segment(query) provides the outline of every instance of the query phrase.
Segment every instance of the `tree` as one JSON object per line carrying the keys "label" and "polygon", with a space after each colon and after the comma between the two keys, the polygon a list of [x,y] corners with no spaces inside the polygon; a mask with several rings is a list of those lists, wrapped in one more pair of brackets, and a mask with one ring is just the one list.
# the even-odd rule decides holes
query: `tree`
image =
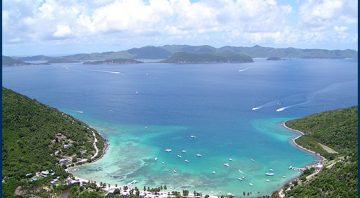
{"label": "tree", "polygon": [[120,194],[120,189],[116,188],[113,193],[114,195],[119,194]]}

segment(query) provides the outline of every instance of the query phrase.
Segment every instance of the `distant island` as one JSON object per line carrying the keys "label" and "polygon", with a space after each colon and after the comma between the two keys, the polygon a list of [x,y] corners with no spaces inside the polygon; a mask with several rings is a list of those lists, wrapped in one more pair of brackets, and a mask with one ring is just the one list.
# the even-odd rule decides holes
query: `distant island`
{"label": "distant island", "polygon": [[352,108],[341,109],[319,113],[299,119],[289,121],[285,123],[286,127],[299,131],[304,134],[296,139],[295,143],[299,145],[303,148],[310,150],[326,158],[320,164],[309,167],[303,171],[300,177],[285,185],[281,190],[280,194],[284,194],[284,197],[357,197],[358,193],[358,107],[350,107]]}
{"label": "distant island", "polygon": [[27,65],[31,63],[27,63],[21,60],[12,58],[13,57],[5,56],[3,54],[2,59],[2,65],[9,66]]}
{"label": "distant island", "polygon": [[84,64],[98,65],[101,64],[132,64],[143,63],[143,62],[131,59],[117,58],[119,59],[98,60],[100,61],[88,61],[82,63]]}
{"label": "distant island", "polygon": [[[358,54],[357,51],[348,49],[344,50],[309,49],[290,48],[280,48],[264,47],[257,45],[250,47],[244,47],[226,46],[218,48],[206,45],[199,46],[181,45],[166,45],[162,46],[147,46],[139,48],[134,48],[126,50],[113,52],[91,53],[86,53],[63,56],[55,57],[46,56],[42,55],[22,57],[10,57],[6,56],[5,61],[3,55],[3,65],[18,65],[25,64],[29,61],[42,61],[49,64],[54,63],[80,63],[94,61],[105,61],[102,63],[109,63],[105,60],[118,60],[125,59],[129,60],[146,59],[163,59],[163,62],[174,63],[178,63],[182,61],[192,63],[207,63],[240,62],[251,62],[249,58],[268,58],[269,60],[289,58],[300,58],[309,59],[316,58],[331,59],[358,58]],[[119,65],[124,62],[119,61]],[[12,58],[13,60],[7,59]]]}
{"label": "distant island", "polygon": [[282,58],[278,57],[268,57],[267,60],[277,61],[278,60],[282,60]]}
{"label": "distant island", "polygon": [[193,63],[191,64],[208,63],[240,63],[253,62],[253,59],[249,56],[241,54],[234,54],[230,53],[230,54],[200,53],[177,52],[176,52],[170,57],[160,62],[167,63],[171,63],[186,64]]}

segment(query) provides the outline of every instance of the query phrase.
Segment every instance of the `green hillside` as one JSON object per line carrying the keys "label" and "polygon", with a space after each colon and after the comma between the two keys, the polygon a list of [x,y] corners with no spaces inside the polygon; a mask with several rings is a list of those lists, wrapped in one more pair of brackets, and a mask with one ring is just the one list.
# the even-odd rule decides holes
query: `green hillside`
{"label": "green hillside", "polygon": [[[50,195],[42,187],[49,185],[52,179],[59,177],[59,182],[63,181],[68,175],[64,170],[67,166],[71,166],[81,159],[90,160],[95,153],[93,131],[96,135],[97,141],[97,146],[100,152],[96,158],[102,155],[105,141],[96,131],[80,121],[55,109],[42,104],[25,96],[19,94],[3,87],[2,92],[2,137],[2,197],[14,197],[14,191],[20,187],[25,194],[46,197]],[[47,177],[35,176],[42,171],[49,171]],[[60,165],[59,159],[69,159],[69,163]],[[53,188],[49,187],[52,193]]]}
{"label": "green hillside", "polygon": [[25,65],[29,64],[30,63],[26,63],[20,60],[15,59],[8,56],[2,56],[2,65],[7,66]]}
{"label": "green hillside", "polygon": [[[295,142],[305,147],[318,152],[329,159],[325,164],[325,168],[312,179],[301,184],[293,186],[291,190],[285,192],[286,197],[357,197],[358,191],[358,132],[358,107],[351,107],[351,108],[335,110],[316,114],[300,119],[289,121],[285,124],[290,127],[304,132],[306,134]],[[328,153],[328,149],[324,149],[320,144],[325,145],[339,153],[335,154]]]}
{"label": "green hillside", "polygon": [[167,59],[161,62],[170,63],[193,64],[204,63],[236,63],[253,62],[252,58],[248,56],[240,54],[219,54],[199,53],[198,53],[177,52]]}
{"label": "green hillside", "polygon": [[87,61],[82,63],[85,64],[96,65],[103,64],[134,64],[143,63],[140,61],[135,60],[131,59],[127,59],[120,58],[116,59],[111,59],[100,61]]}
{"label": "green hillside", "polygon": [[[27,57],[17,57],[18,60],[45,61],[49,63],[65,63],[91,61],[99,61],[117,59],[165,59],[173,56],[177,57],[179,52],[200,56],[196,58],[200,60],[206,58],[204,54],[210,55],[215,57],[209,58],[213,61],[224,62],[217,56],[227,54],[240,54],[248,56],[252,58],[266,58],[270,57],[289,58],[332,58],[336,59],[351,58],[357,59],[358,55],[357,51],[348,49],[344,50],[309,49],[303,49],[290,47],[286,48],[280,48],[264,47],[256,45],[251,47],[246,47],[226,46],[217,48],[207,45],[198,46],[184,45],[166,45],[162,46],[148,46],[120,51],[115,52],[89,53],[85,53],[55,57],[49,57],[40,55]],[[237,57],[231,57],[235,59]]]}

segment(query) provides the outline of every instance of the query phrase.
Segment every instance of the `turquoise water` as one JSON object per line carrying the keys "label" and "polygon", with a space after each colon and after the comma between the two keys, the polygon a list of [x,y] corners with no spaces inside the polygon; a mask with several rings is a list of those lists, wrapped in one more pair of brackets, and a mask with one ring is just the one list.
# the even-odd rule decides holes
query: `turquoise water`
{"label": "turquoise water", "polygon": [[[314,162],[316,158],[290,144],[290,138],[297,135],[280,126],[283,121],[330,109],[349,106],[357,104],[357,60],[299,60],[271,61],[259,60],[254,63],[239,64],[183,65],[149,63],[138,65],[100,65],[92,66],[76,64],[58,64],[46,66],[34,66],[3,68],[3,85],[68,113],[98,129],[110,143],[109,149],[103,158],[91,164],[84,165],[73,172],[77,176],[92,180],[114,184],[124,184],[135,180],[139,181],[138,187],[166,185],[170,189],[189,189],[211,194],[224,194],[229,193],[240,195],[244,192],[251,192],[255,195],[269,194],[288,180],[299,175],[296,171],[288,170],[289,165],[301,167]],[[269,169],[273,169],[275,176],[265,176]],[[169,147],[173,152],[164,152]],[[223,163],[228,163],[230,167],[225,167]],[[241,182],[238,177],[246,177]],[[203,157],[196,157],[198,153]]]}

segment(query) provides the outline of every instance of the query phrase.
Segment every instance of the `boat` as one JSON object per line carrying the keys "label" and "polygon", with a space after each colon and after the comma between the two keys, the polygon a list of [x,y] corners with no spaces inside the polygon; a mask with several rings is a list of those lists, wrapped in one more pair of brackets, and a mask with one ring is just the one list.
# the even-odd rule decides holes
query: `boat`
{"label": "boat", "polygon": [[232,161],[234,159],[230,158],[229,157],[229,161]]}
{"label": "boat", "polygon": [[282,176],[282,178],[286,178],[286,176]]}
{"label": "boat", "polygon": [[168,148],[164,150],[167,152],[171,152],[172,150],[173,149]]}
{"label": "boat", "polygon": [[273,171],[273,169],[269,169],[269,171]]}
{"label": "boat", "polygon": [[185,159],[184,161],[188,163],[189,163],[189,160]]}
{"label": "boat", "polygon": [[288,169],[290,170],[294,168],[290,165]]}
{"label": "boat", "polygon": [[165,162],[162,162],[160,163],[165,164]]}
{"label": "boat", "polygon": [[186,150],[183,150],[180,152],[185,153],[186,153]]}
{"label": "boat", "polygon": [[195,139],[197,137],[193,135],[192,135],[189,137]]}
{"label": "boat", "polygon": [[268,176],[274,176],[274,173],[270,172],[264,173]]}
{"label": "boat", "polygon": [[177,155],[177,157],[182,158],[182,156],[181,155]]}
{"label": "boat", "polygon": [[202,157],[202,155],[200,154],[196,154],[197,157]]}
{"label": "boat", "polygon": [[251,183],[248,184],[251,186],[253,186],[253,184]]}
{"label": "boat", "polygon": [[174,168],[173,172],[176,173],[176,170]]}
{"label": "boat", "polygon": [[156,156],[154,160],[157,161],[158,159]]}
{"label": "boat", "polygon": [[270,182],[270,180],[268,179],[266,179],[266,182]]}
{"label": "boat", "polygon": [[241,181],[244,179],[242,178],[236,178]]}
{"label": "boat", "polygon": [[215,174],[217,172],[213,171],[212,170],[212,174]]}
{"label": "boat", "polygon": [[228,163],[224,163],[224,166],[229,167],[230,165]]}

